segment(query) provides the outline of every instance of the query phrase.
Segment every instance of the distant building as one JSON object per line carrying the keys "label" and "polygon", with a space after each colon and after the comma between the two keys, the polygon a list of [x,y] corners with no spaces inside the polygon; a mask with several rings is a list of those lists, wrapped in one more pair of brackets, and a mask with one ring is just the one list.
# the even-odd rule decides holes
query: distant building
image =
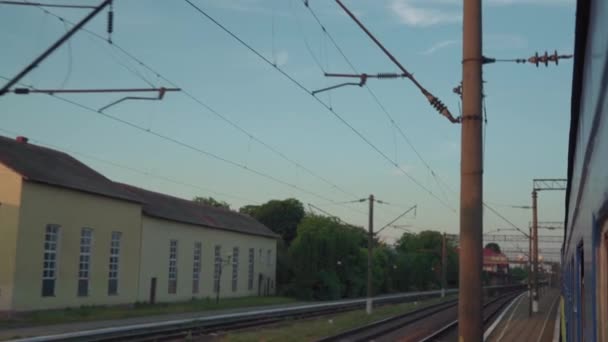
{"label": "distant building", "polygon": [[[26,138],[11,139],[0,137],[0,312],[22,311],[90,305],[110,305],[149,301],[167,302],[215,296],[219,286],[222,297],[273,294],[275,289],[276,249],[276,235],[251,217],[225,209],[212,207],[114,182],[67,154],[28,143]],[[220,268],[222,272],[221,281],[217,282]]]}
{"label": "distant building", "polygon": [[495,285],[504,284],[508,282],[509,274],[509,261],[507,257],[502,253],[497,252],[489,248],[483,248],[483,271],[485,274],[488,285]]}

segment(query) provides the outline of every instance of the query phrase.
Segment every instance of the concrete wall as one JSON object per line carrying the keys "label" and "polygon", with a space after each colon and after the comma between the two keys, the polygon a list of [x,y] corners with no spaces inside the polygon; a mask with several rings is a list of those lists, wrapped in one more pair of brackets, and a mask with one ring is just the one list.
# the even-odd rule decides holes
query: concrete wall
{"label": "concrete wall", "polygon": [[[220,297],[253,296],[258,294],[260,273],[274,284],[276,264],[276,239],[236,233],[222,230],[207,228],[144,216],[142,220],[143,224],[142,243],[142,260],[138,301],[149,302],[152,278],[156,278],[156,302],[163,302],[188,300],[194,297],[199,298],[215,298],[214,286],[214,251],[215,245],[221,245],[221,256],[226,257],[233,254],[233,247],[239,247],[239,257],[237,291],[232,291],[232,264],[224,266],[221,281]],[[169,252],[171,240],[178,240],[177,263],[178,267],[177,276],[177,290],[175,294],[168,294]],[[193,258],[195,242],[202,242],[202,255],[199,294],[193,294]],[[249,248],[255,248],[254,267],[254,285],[252,290],[248,290],[248,258]],[[272,260],[269,266],[266,257],[267,250],[271,250]],[[262,249],[263,259],[259,260],[259,249]],[[274,293],[275,285],[269,290],[270,294]]]}
{"label": "concrete wall", "polygon": [[19,222],[19,213],[21,198],[21,176],[11,170],[0,164],[0,311],[11,311],[13,293],[17,234]]}
{"label": "concrete wall", "polygon": [[[17,244],[18,253],[16,260],[15,287],[13,303],[13,310],[32,310],[85,305],[109,305],[135,302],[137,296],[141,231],[141,205],[133,203],[42,184],[23,181],[21,211]],[[61,226],[57,260],[58,265],[54,297],[42,297],[42,280],[45,228],[47,224],[57,224]],[[80,235],[82,227],[93,228],[92,254],[88,297],[78,297],[78,272],[80,252]],[[117,295],[108,295],[108,281],[111,235],[114,230],[122,233],[120,249],[118,291]]]}

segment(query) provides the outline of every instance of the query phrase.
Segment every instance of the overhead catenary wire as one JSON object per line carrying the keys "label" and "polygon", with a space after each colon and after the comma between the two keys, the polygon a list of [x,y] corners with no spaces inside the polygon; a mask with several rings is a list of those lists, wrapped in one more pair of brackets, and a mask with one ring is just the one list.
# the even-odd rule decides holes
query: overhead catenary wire
{"label": "overhead catenary wire", "polygon": [[[391,124],[399,133],[406,143],[412,150],[425,167],[431,174],[438,184],[440,183],[451,192],[454,193],[456,192],[438,175],[424,158],[405,133],[404,129],[399,125],[397,123],[392,115],[391,115],[375,93],[367,83],[363,85],[371,96],[373,100],[388,119]],[[326,28],[319,17],[306,0],[299,0],[305,7],[321,28],[322,31],[350,68],[356,75],[360,73],[333,36]]]}
{"label": "overhead catenary wire", "polygon": [[53,4],[36,2],[24,1],[22,2],[18,1],[0,0],[0,4],[7,5],[33,6],[44,7],[66,8],[77,9],[93,9],[97,6],[89,5],[85,5],[63,4]]}
{"label": "overhead catenary wire", "polygon": [[189,0],[183,0],[203,16],[213,23],[265,62],[270,65],[300,89],[313,97],[318,103],[324,107],[333,115],[364,141],[368,145],[379,154],[387,161],[394,166],[413,182],[427,193],[453,212],[457,212],[454,208],[439,197],[390,158],[366,137],[339,114],[332,108],[318,98],[312,95],[312,92],[301,83],[270,60],[214,18],[201,8]]}
{"label": "overhead catenary wire", "polygon": [[[259,138],[210,106],[189,92],[184,89],[180,89],[182,93],[202,107],[247,136],[283,159],[293,164],[313,177],[318,179],[330,186],[332,188],[350,197],[358,198],[359,196],[334,183],[293,159],[289,157],[272,146]],[[137,63],[138,65],[152,73],[158,78],[163,80],[173,86],[177,87],[176,83],[167,78],[119,45],[113,42],[110,46],[116,49]],[[74,23],[58,15],[43,8],[39,9],[63,22],[74,25]],[[102,41],[106,42],[106,37],[85,28],[81,28],[81,30]],[[130,69],[123,65],[123,66],[147,83],[153,84],[136,71]]]}
{"label": "overhead catenary wire", "polygon": [[496,210],[484,202],[483,205],[483,206],[489,210],[494,214],[500,218],[512,227],[521,233],[527,236],[528,234],[526,233],[511,221],[509,220],[501,214]]}
{"label": "overhead catenary wire", "polygon": [[[123,124],[141,132],[155,136],[161,139],[193,151],[237,168],[242,169],[266,179],[291,188],[323,200],[332,202],[333,200],[319,194],[273,176],[264,172],[248,167],[241,163],[228,159],[216,154],[161,133],[143,127],[134,123],[106,113],[98,111],[90,107],[66,98],[53,94],[47,94],[62,101],[76,106],[114,121]],[[9,79],[1,75],[0,78]]]}
{"label": "overhead catenary wire", "polygon": [[[32,142],[58,150],[70,153],[76,155],[101,163],[142,175],[161,180],[186,187],[190,187],[209,192],[222,196],[247,201],[253,204],[259,203],[258,201],[251,199],[218,191],[195,184],[178,180],[138,168],[133,167],[109,160],[71,149],[46,142],[39,139],[30,139]],[[19,133],[6,129],[0,127],[0,131],[10,135],[18,136]]]}

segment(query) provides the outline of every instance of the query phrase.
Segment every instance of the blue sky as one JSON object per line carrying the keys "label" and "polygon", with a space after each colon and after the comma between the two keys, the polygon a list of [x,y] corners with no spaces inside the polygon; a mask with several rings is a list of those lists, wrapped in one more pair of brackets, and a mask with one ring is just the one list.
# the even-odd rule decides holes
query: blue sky
{"label": "blue sky", "polygon": [[[438,183],[365,89],[347,86],[318,96],[447,206],[400,172],[311,97],[182,1],[116,0],[114,42],[176,84],[275,149],[358,198],[372,193],[391,205],[377,205],[376,226],[381,226],[412,205],[418,204],[417,215],[398,222],[412,225],[412,230],[433,229],[458,232],[458,209],[460,129],[437,114],[411,83],[404,80],[370,80],[369,85],[417,151],[441,179]],[[163,101],[129,101],[108,109],[106,113],[257,170],[322,196],[325,200],[192,151],[46,95],[9,95],[0,97],[0,134],[12,136],[16,133],[30,137],[33,141],[66,150],[112,179],[183,197],[212,196],[229,202],[233,208],[277,198],[295,197],[357,224],[366,224],[366,204],[331,204],[355,199],[292,164],[225,122],[182,93],[168,93]],[[487,115],[484,199],[516,224],[526,228],[531,212],[505,207],[500,204],[529,205],[532,178],[565,177],[572,63],[566,60],[558,66],[542,67],[503,63],[484,66]],[[462,2],[457,0],[351,0],[345,2],[425,87],[439,97],[457,115],[460,101],[451,91],[461,80]],[[342,80],[324,78],[319,64],[328,72],[352,71],[300,0],[193,0],[201,7],[310,90],[326,87]],[[574,0],[488,0],[484,2],[484,55],[503,58],[527,57],[538,51],[572,53],[574,37]],[[128,70],[134,70],[156,86],[170,85],[108,44],[81,31],[22,81],[38,88],[85,88],[148,87],[147,83]],[[35,7],[0,5],[0,41],[3,47],[0,76],[12,77],[66,30],[63,23]],[[311,7],[357,70],[369,73],[398,71],[333,1],[310,0]],[[563,193],[541,193],[540,220],[558,220],[563,218]],[[122,96],[120,95],[68,95],[64,97],[96,109]],[[509,226],[487,211],[484,219],[486,231]],[[75,22],[85,14],[83,10],[50,9],[55,13]],[[105,36],[105,12],[85,27]],[[147,175],[103,162],[99,159],[142,171]],[[387,229],[386,237],[389,241],[401,232]],[[187,184],[178,184],[151,175],[159,176]],[[79,4],[98,1],[80,0]]]}

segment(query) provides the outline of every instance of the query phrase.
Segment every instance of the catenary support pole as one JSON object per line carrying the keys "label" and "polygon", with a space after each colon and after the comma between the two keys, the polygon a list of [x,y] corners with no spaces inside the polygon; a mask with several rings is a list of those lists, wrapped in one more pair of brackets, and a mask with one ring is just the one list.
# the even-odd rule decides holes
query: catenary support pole
{"label": "catenary support pole", "polygon": [[446,293],[447,283],[447,247],[446,234],[444,231],[442,238],[442,269],[441,290],[441,298],[445,297]]}
{"label": "catenary support pole", "polygon": [[537,204],[537,191],[533,189],[532,196],[532,207],[533,212],[532,233],[532,250],[533,282],[533,294],[532,309],[533,313],[538,312],[539,289],[538,286],[538,227]]}
{"label": "catenary support pole", "polygon": [[530,223],[529,228],[529,236],[528,234],[529,246],[528,254],[527,271],[528,293],[528,297],[529,317],[531,317],[532,313],[532,279],[531,281],[532,273],[531,275],[532,267],[531,265],[532,261],[532,227]]}
{"label": "catenary support pole", "polygon": [[458,327],[459,333],[459,341],[474,342],[483,340],[482,319],[482,281],[481,277],[482,267],[482,235],[483,231],[482,202],[483,185],[482,134],[482,13],[481,0],[464,0],[463,15],[463,100],[461,146],[461,186],[460,209],[460,254]]}
{"label": "catenary support pole", "polygon": [[373,228],[373,216],[374,196],[370,194],[369,199],[369,207],[368,246],[367,274],[367,288],[366,311],[367,315],[372,313],[372,299],[373,295],[372,282],[372,274],[373,242],[373,235],[374,237]]}

